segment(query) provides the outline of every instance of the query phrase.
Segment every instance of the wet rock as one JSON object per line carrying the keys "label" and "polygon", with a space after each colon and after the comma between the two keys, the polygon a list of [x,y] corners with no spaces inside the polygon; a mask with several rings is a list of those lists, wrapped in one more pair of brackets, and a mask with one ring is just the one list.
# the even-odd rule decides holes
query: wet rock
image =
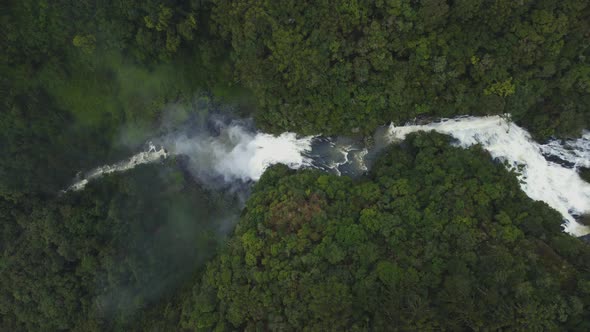
{"label": "wet rock", "polygon": [[580,176],[584,181],[589,182],[590,182],[590,168],[582,167],[580,167],[578,171]]}
{"label": "wet rock", "polygon": [[590,226],[590,214],[585,214],[587,215],[582,215],[578,217],[576,217],[576,221],[584,225],[589,226]]}
{"label": "wet rock", "polygon": [[590,234],[586,234],[588,235],[580,236],[579,239],[580,239],[588,244],[590,244]]}

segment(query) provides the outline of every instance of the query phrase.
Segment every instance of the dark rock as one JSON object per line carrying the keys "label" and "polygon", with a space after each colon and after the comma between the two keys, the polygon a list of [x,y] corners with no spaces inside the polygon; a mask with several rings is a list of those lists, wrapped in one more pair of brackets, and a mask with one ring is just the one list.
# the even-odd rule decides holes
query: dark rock
{"label": "dark rock", "polygon": [[578,217],[576,217],[576,221],[584,225],[589,226],[590,226],[590,215],[588,214],[584,215],[582,215]]}
{"label": "dark rock", "polygon": [[590,234],[586,234],[588,235],[581,236],[578,238],[585,242],[589,244],[590,244]]}
{"label": "dark rock", "polygon": [[580,176],[584,181],[589,182],[590,182],[590,168],[580,167],[578,171]]}

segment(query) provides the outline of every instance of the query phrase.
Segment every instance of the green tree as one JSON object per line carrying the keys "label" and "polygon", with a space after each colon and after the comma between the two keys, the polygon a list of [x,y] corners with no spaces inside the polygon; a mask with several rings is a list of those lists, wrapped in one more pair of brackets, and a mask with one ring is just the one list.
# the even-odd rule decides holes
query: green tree
{"label": "green tree", "polygon": [[583,330],[589,327],[583,308],[590,302],[585,286],[589,276],[584,261],[590,257],[590,248],[579,240],[561,232],[559,214],[543,203],[531,200],[520,189],[515,177],[499,164],[493,163],[487,153],[476,147],[465,150],[449,146],[450,138],[439,134],[412,134],[402,145],[390,147],[376,162],[368,178],[356,181],[309,170],[294,172],[281,165],[269,169],[256,186],[228,246],[209,264],[200,284],[193,287],[193,298],[183,306],[182,326],[188,329],[355,330],[529,330]]}
{"label": "green tree", "polygon": [[96,44],[96,39],[94,35],[76,35],[73,39],[73,45],[79,48],[84,52],[90,54],[95,50]]}

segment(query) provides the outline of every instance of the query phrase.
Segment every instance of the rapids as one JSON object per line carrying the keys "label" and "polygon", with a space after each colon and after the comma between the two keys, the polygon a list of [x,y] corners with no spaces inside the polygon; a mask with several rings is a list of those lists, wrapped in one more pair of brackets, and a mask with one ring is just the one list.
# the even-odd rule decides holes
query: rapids
{"label": "rapids", "polygon": [[269,165],[281,163],[293,169],[315,168],[341,175],[356,176],[367,172],[371,159],[386,145],[402,140],[410,133],[432,130],[452,136],[457,146],[466,147],[478,144],[490,153],[492,157],[501,161],[509,168],[516,171],[522,189],[531,199],[543,201],[560,213],[564,219],[564,230],[573,235],[580,236],[590,233],[590,228],[577,222],[575,217],[590,213],[590,184],[581,179],[578,173],[578,167],[590,167],[590,133],[586,133],[578,139],[565,141],[555,140],[542,144],[535,142],[527,131],[511,122],[509,115],[499,116],[473,117],[467,116],[425,124],[391,125],[378,130],[374,138],[375,145],[370,150],[360,142],[351,138],[314,136],[300,137],[290,131],[277,136],[255,131],[239,121],[217,125],[214,132],[201,131],[190,136],[185,133],[168,135],[154,140],[158,145],[150,143],[148,149],[118,163],[99,167],[85,174],[66,190],[81,190],[89,181],[110,173],[126,171],[138,165],[160,161],[170,155],[188,156],[191,170],[200,180],[248,183],[257,181]]}
{"label": "rapids", "polygon": [[[577,167],[589,165],[590,138],[588,134],[577,140],[562,142],[555,140],[543,145],[534,141],[526,130],[509,121],[509,116],[489,116],[487,117],[464,117],[453,119],[444,119],[439,122],[423,125],[390,126],[387,132],[389,141],[403,140],[407,134],[418,131],[427,131],[432,130],[452,136],[457,140],[456,144],[462,147],[466,147],[479,144],[495,158],[505,162],[509,168],[517,171],[520,184],[523,191],[532,199],[546,202],[550,206],[561,213],[565,221],[564,230],[569,233],[578,236],[590,234],[590,228],[575,221],[575,216],[590,213],[590,184],[581,179],[577,172]],[[561,163],[548,160],[557,158]]]}

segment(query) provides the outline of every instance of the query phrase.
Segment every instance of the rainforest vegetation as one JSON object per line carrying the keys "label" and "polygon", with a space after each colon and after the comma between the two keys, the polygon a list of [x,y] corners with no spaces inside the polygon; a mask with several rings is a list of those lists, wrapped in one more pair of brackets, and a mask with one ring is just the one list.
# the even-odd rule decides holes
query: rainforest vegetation
{"label": "rainforest vegetation", "polygon": [[359,182],[315,171],[292,172],[282,165],[267,171],[258,184],[227,247],[208,265],[200,285],[195,286],[192,299],[185,308],[185,327],[221,330],[386,330],[415,331],[444,330],[588,330],[590,322],[584,309],[590,304],[590,272],[587,267],[590,247],[579,240],[562,233],[557,222],[560,216],[543,203],[531,201],[519,188],[517,181],[499,164],[493,164],[479,148],[465,150],[449,146],[449,138],[438,134],[425,134],[409,137],[402,146],[394,146],[381,157],[368,177]]}
{"label": "rainforest vegetation", "polygon": [[201,185],[182,169],[182,160],[171,159],[160,165],[146,165],[90,183],[84,191],[62,193],[78,172],[128,156],[153,136],[192,118],[220,111],[253,118],[258,128],[265,131],[365,137],[382,124],[428,118],[509,113],[538,140],[575,137],[590,126],[590,2],[583,0],[355,0],[351,1],[167,0],[135,1],[3,0],[0,7],[0,331],[351,330],[590,330],[590,246],[560,231],[561,216],[546,205],[529,199],[520,189],[515,176],[478,147],[465,150],[450,146],[450,138],[436,134],[417,134],[383,152],[367,176],[355,180],[310,170],[292,171],[278,164],[265,172],[240,213],[234,198]]}

